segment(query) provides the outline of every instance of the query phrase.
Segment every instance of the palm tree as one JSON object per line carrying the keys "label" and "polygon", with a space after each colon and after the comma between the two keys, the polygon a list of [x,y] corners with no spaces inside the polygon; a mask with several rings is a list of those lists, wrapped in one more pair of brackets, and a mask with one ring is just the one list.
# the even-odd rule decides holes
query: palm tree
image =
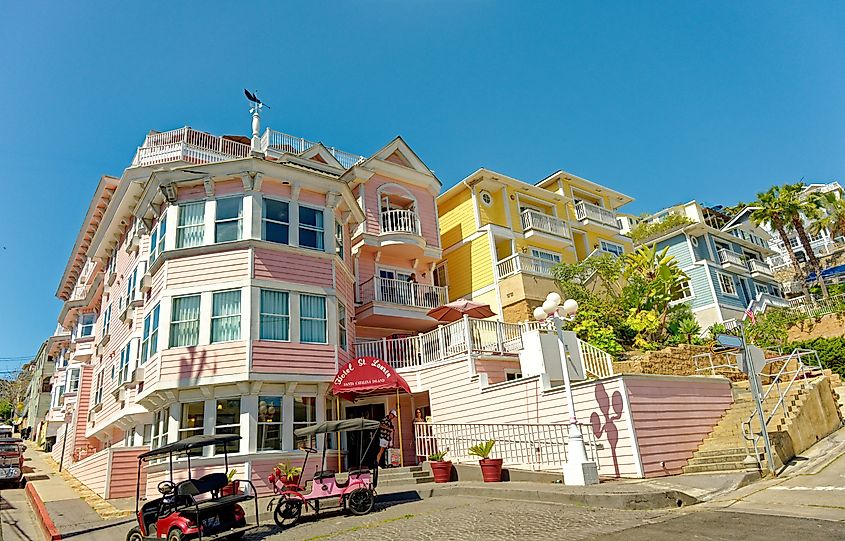
{"label": "palm tree", "polygon": [[751,214],[750,219],[757,225],[766,225],[777,232],[786,249],[794,271],[799,278],[804,296],[809,302],[810,296],[804,277],[804,273],[790,244],[785,224],[792,222],[789,218],[789,206],[779,186],[773,186],[768,191],[757,194],[757,201],[753,203],[754,209]]}
{"label": "palm tree", "polygon": [[827,230],[832,238],[839,237],[845,237],[845,199],[838,197],[834,192],[829,192],[822,194],[814,194],[814,197],[823,210],[822,215],[813,222],[811,226],[811,232],[815,235],[820,234],[823,230]]}
{"label": "palm tree", "polygon": [[825,282],[821,274],[821,265],[811,245],[804,223],[805,218],[812,221],[821,217],[820,202],[817,197],[803,197],[804,183],[787,184],[781,190],[788,203],[788,216],[792,227],[796,232],[812,269],[815,271],[816,278],[822,292],[823,298],[827,300],[829,296]]}

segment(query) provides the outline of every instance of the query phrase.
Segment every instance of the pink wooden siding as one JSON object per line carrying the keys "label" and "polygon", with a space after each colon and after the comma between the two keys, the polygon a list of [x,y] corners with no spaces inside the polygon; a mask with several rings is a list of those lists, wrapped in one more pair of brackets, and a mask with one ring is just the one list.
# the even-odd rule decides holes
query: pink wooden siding
{"label": "pink wooden siding", "polygon": [[93,371],[91,365],[82,366],[80,378],[80,383],[75,412],[76,426],[74,427],[75,437],[73,448],[69,447],[71,451],[82,448],[86,448],[88,444],[85,434],[90,401],[91,401],[92,375]]}
{"label": "pink wooden siding", "polygon": [[75,477],[90,489],[102,497],[105,497],[108,472],[109,450],[105,449],[88,457],[80,462],[75,463],[68,468],[69,473]]}
{"label": "pink wooden siding", "polygon": [[330,259],[315,257],[287,252],[262,249],[255,249],[254,278],[261,279],[282,280],[288,282],[318,286],[333,287],[332,268],[332,263]]}
{"label": "pink wooden siding", "polygon": [[189,286],[196,286],[219,283],[229,280],[243,280],[248,278],[249,268],[249,261],[248,250],[236,250],[226,252],[201,255],[168,261],[167,270],[167,288],[175,288]]}
{"label": "pink wooden siding", "polygon": [[476,360],[476,372],[487,374],[488,384],[500,383],[506,381],[506,370],[513,370],[520,371],[520,363],[518,359],[510,360],[486,360]]}
{"label": "pink wooden siding", "polygon": [[369,234],[380,234],[379,214],[380,210],[379,193],[379,187],[385,184],[398,184],[413,194],[417,202],[417,212],[420,220],[422,235],[429,246],[440,247],[439,231],[437,229],[435,197],[426,190],[403,182],[403,181],[389,178],[379,175],[374,175],[367,181],[365,191],[366,203],[366,229]]}
{"label": "pink wooden siding", "polygon": [[[720,378],[706,378],[649,376],[645,377],[626,376],[625,381],[630,403],[645,476],[649,477],[682,473],[682,468],[732,403],[730,384],[727,380]],[[659,463],[664,462],[665,468]]]}
{"label": "pink wooden siding", "polygon": [[[137,468],[138,463],[137,458],[140,454],[147,451],[148,447],[136,447],[126,448],[112,447],[111,470],[109,482],[109,498],[115,498],[134,497],[137,478],[138,473]],[[141,478],[141,485],[144,486],[146,482],[146,472],[142,467]]]}
{"label": "pink wooden siding", "polygon": [[[160,360],[161,352],[145,363],[144,368],[144,389],[151,389],[159,380]],[[159,344],[160,350],[163,344]]]}
{"label": "pink wooden siding", "polygon": [[[319,193],[303,189],[299,195],[299,202],[306,205],[314,207],[326,207],[326,195],[323,193]],[[326,229],[328,230],[328,226]]]}
{"label": "pink wooden siding", "polygon": [[243,194],[243,181],[239,179],[238,180],[234,180],[219,182],[215,182],[214,189],[215,198],[216,197],[238,194]]}
{"label": "pink wooden siding", "polygon": [[278,181],[273,179],[269,179],[265,178],[262,182],[261,187],[261,191],[266,195],[289,199],[291,195],[290,185],[285,185]]}
{"label": "pink wooden siding", "polygon": [[162,351],[160,357],[161,380],[166,381],[178,380],[179,386],[188,385],[197,381],[201,375],[205,377],[244,374],[246,370],[246,343],[242,341],[234,341],[207,345],[183,348],[173,348]]}
{"label": "pink wooden siding", "polygon": [[334,352],[334,345],[302,344],[285,342],[263,341],[253,341],[252,372],[319,375],[334,376],[336,372]]}
{"label": "pink wooden siding", "polygon": [[200,183],[200,185],[189,187],[180,187],[178,191],[177,198],[179,202],[202,200],[205,199],[206,195],[204,185]]}

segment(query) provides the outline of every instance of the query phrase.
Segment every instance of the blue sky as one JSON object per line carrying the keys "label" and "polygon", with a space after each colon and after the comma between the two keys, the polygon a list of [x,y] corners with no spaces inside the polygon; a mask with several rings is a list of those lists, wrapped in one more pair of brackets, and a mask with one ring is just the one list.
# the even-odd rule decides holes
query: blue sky
{"label": "blue sky", "polygon": [[747,200],[774,182],[841,180],[845,160],[845,8],[834,3],[738,2],[324,2],[206,2],[199,4],[172,2],[5,3],[0,26],[0,160],[5,196],[0,200],[6,224],[0,238],[0,276],[3,322],[0,326],[0,358],[31,354],[54,329],[59,305],[54,294],[95,185],[102,174],[120,175],[149,129],[166,130],[186,125],[220,134],[248,133],[250,121],[241,89],[250,86],[271,106],[263,125],[361,154],[371,153],[400,133],[448,187],[482,165],[525,180],[536,180],[560,167],[636,197],[628,209],[636,214],[694,198],[712,204]]}

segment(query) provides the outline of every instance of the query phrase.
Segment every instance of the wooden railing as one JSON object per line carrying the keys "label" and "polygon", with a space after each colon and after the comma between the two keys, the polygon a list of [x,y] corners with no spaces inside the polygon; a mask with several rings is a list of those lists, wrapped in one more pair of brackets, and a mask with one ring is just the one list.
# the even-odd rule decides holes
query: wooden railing
{"label": "wooden railing", "polygon": [[510,275],[520,273],[527,273],[551,278],[553,275],[553,268],[559,263],[519,253],[506,257],[497,263],[497,272],[500,279]]}
{"label": "wooden railing", "polygon": [[541,213],[531,209],[526,209],[521,214],[521,224],[524,231],[535,230],[547,233],[556,236],[569,239],[571,236],[568,225],[565,221],[553,216]]}
{"label": "wooden railing", "polygon": [[380,217],[381,233],[406,232],[421,235],[420,221],[415,211],[406,209],[395,209],[380,212]]}
{"label": "wooden railing", "polygon": [[438,307],[448,302],[448,288],[444,286],[437,286],[407,281],[403,280],[375,277],[361,284],[360,297],[362,305],[375,301],[429,309]]}
{"label": "wooden railing", "polygon": [[748,266],[749,270],[753,273],[760,273],[768,276],[772,276],[772,270],[768,264],[754,259],[748,259]]}
{"label": "wooden railing", "polygon": [[[306,151],[317,143],[309,140],[273,130],[267,129],[262,137],[262,149],[266,152],[267,149],[272,149],[277,151],[298,154]],[[365,160],[365,157],[346,152],[332,147],[327,147],[329,152],[334,156],[343,167],[348,168]]]}
{"label": "wooden railing", "polygon": [[734,264],[739,266],[746,267],[743,255],[726,249],[720,249],[718,252],[719,259],[722,264]]}

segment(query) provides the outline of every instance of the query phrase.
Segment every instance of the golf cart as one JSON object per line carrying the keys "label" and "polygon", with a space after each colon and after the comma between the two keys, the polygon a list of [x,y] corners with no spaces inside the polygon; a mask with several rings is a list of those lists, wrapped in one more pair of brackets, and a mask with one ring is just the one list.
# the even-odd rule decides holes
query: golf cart
{"label": "golf cart", "polygon": [[[127,541],[159,540],[166,537],[167,541],[195,540],[239,539],[248,531],[258,526],[258,497],[254,484],[248,480],[239,480],[240,485],[249,485],[251,494],[239,493],[225,494],[224,488],[230,483],[226,473],[221,472],[208,474],[196,479],[191,476],[191,451],[219,444],[224,445],[224,456],[225,472],[229,470],[226,444],[242,439],[238,434],[192,436],[141,454],[138,458],[138,482],[136,492],[136,516],[138,523],[126,536]],[[140,496],[141,470],[143,463],[165,456],[169,457],[169,480],[160,482],[157,487],[162,497],[146,502],[139,510]],[[173,456],[187,455],[188,480],[173,482]],[[247,524],[244,510],[239,503],[254,500],[256,524],[251,526]]]}
{"label": "golf cart", "polygon": [[21,485],[24,458],[23,454],[24,450],[23,440],[19,438],[4,437],[0,439],[0,483],[9,483],[16,487]]}
{"label": "golf cart", "polygon": [[[379,422],[360,418],[336,421],[328,421],[293,431],[296,436],[313,436],[319,434],[325,434],[321,467],[326,468],[326,451],[329,434],[352,431],[372,430],[373,434],[366,451],[359,450],[360,461],[357,469],[349,470],[346,480],[337,480],[335,472],[327,470],[318,471],[314,474],[310,491],[305,493],[305,480],[294,485],[285,483],[283,479],[272,479],[274,492],[280,495],[273,514],[275,523],[281,528],[291,527],[301,519],[303,507],[312,509],[317,514],[320,509],[320,500],[333,498],[337,498],[340,506],[355,515],[363,515],[369,513],[373,508],[378,475],[377,467],[374,475],[364,464],[364,457],[369,455],[378,434]],[[319,452],[312,448],[304,448],[305,454],[302,469],[304,473],[310,454]],[[358,440],[360,445],[363,437]]]}

